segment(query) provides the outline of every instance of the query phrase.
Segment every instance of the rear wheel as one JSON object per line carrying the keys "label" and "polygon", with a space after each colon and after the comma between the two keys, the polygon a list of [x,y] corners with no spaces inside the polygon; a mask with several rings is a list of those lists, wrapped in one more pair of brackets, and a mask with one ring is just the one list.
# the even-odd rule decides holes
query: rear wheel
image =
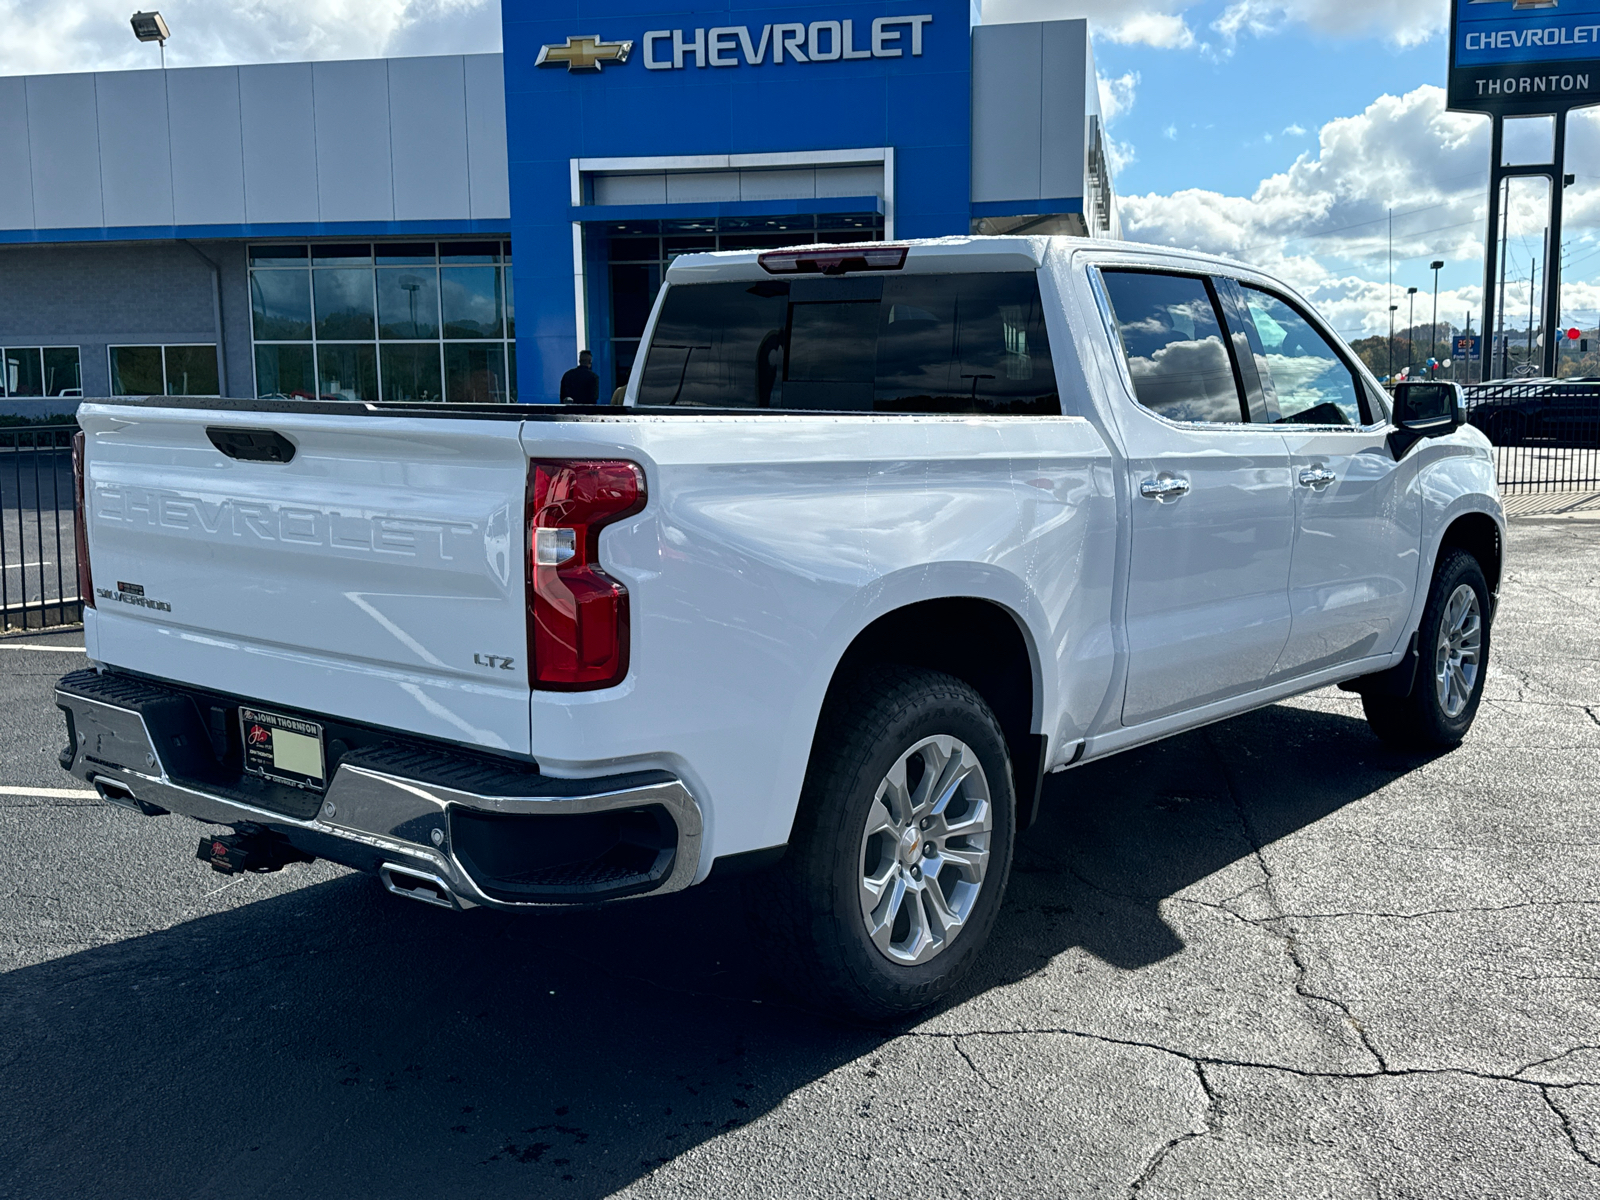
{"label": "rear wheel", "polygon": [[966,683],[938,672],[888,667],[861,675],[823,713],[788,854],[771,876],[755,884],[754,909],[768,911],[775,971],[799,999],[872,1021],[908,1015],[937,1001],[955,986],[982,950],[1000,907],[1011,865],[1015,806],[1005,737],[984,700]]}
{"label": "rear wheel", "polygon": [[1363,706],[1369,725],[1382,740],[1400,748],[1429,750],[1451,748],[1463,739],[1474,720],[1485,682],[1490,648],[1489,595],[1482,569],[1476,558],[1461,550],[1448,551],[1436,571],[1419,631],[1418,646],[1420,659],[1410,694],[1403,697],[1363,694]]}

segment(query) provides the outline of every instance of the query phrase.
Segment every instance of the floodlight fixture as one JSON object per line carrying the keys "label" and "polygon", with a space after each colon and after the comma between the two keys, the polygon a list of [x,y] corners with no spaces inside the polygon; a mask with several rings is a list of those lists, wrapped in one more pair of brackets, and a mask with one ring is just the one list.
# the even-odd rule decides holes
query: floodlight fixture
{"label": "floodlight fixture", "polygon": [[134,13],[130,19],[132,29],[137,39],[142,42],[155,41],[159,43],[161,54],[161,62],[164,70],[164,43],[170,36],[170,30],[159,11],[141,12]]}

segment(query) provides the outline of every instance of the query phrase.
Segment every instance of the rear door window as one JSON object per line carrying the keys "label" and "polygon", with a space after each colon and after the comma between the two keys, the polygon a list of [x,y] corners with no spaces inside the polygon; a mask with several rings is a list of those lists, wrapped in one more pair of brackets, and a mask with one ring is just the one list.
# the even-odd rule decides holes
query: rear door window
{"label": "rear door window", "polygon": [[1149,272],[1107,270],[1102,273],[1138,404],[1168,419],[1182,422],[1243,423],[1249,419],[1226,342],[1211,285],[1206,278]]}
{"label": "rear door window", "polygon": [[664,299],[641,380],[638,404],[812,411],[1047,415],[1061,412],[1036,275],[1014,272],[966,274],[823,278],[672,286]]}

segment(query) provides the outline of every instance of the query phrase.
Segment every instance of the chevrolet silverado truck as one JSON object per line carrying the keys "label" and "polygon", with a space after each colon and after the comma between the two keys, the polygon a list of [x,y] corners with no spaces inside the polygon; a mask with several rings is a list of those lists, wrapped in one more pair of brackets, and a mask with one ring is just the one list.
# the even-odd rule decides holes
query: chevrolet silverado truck
{"label": "chevrolet silverado truck", "polygon": [[760,871],[761,940],[809,1001],[880,1020],[915,1011],[947,994],[983,947],[1006,889],[1016,835],[1036,819],[1044,776],[1333,683],[1359,693],[1376,736],[1402,746],[1446,749],[1467,734],[1484,686],[1506,530],[1488,441],[1464,421],[1454,384],[1404,384],[1392,398],[1294,290],[1239,263],[1148,247],[1064,238],[968,238],[680,256],[668,270],[619,407],[480,406],[161,398],[83,404],[76,458],[88,668],[58,683],[69,739],[61,764],[117,806],[211,823],[197,854],[219,871],[266,870],[317,857],[375,874],[392,893],[453,909],[531,910],[669,893],[737,872]]}

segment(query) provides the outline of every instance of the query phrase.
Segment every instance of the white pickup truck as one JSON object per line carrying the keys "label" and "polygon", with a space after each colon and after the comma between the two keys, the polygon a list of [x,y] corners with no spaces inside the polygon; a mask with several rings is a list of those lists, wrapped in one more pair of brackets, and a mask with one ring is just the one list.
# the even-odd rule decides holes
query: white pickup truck
{"label": "white pickup truck", "polygon": [[1374,733],[1392,743],[1440,749],[1465,736],[1483,689],[1505,529],[1488,442],[1463,422],[1454,384],[1404,385],[1394,402],[1301,297],[1238,263],[1132,245],[1054,238],[977,238],[682,256],[669,269],[620,408],[413,406],[156,398],[79,409],[80,565],[89,669],[58,684],[70,740],[61,763],[112,802],[145,814],[180,813],[235,830],[202,839],[199,856],[220,870],[265,870],[314,856],[378,874],[392,892],[454,908],[523,909],[670,892],[738,871],[761,870],[762,930],[809,999],[872,1018],[914,1011],[948,991],[984,945],[1008,881],[1014,837],[1036,817],[1042,776],[1335,682],[1360,692]]}

